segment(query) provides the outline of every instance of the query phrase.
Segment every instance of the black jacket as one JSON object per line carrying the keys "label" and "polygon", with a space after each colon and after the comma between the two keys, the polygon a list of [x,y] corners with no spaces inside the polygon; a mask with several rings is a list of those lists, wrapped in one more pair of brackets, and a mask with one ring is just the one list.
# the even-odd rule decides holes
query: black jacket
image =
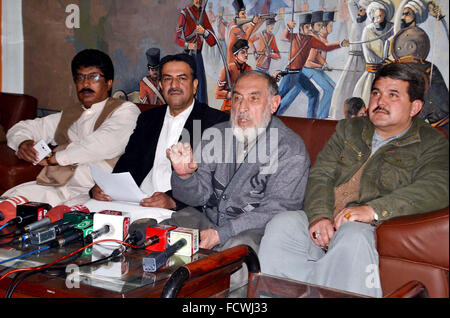
{"label": "black jacket", "polygon": [[[164,105],[141,113],[138,119],[134,131],[129,140],[124,153],[120,158],[114,168],[112,173],[129,172],[139,187],[153,166],[158,140],[163,124],[166,111],[168,106]],[[212,108],[205,104],[201,103],[196,100],[193,108],[186,122],[184,127],[189,133],[191,137],[190,142],[193,149],[193,120],[201,120],[201,132],[217,123],[229,120],[229,115],[219,110]],[[180,204],[175,200],[177,203],[177,209],[181,208]],[[171,191],[165,192],[172,197]]]}

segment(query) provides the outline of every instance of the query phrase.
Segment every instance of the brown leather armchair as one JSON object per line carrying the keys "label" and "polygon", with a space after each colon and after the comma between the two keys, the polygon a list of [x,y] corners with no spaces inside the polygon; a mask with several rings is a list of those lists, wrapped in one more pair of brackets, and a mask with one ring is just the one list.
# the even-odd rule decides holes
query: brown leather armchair
{"label": "brown leather armchair", "polygon": [[399,217],[391,219],[378,226],[376,230],[377,244],[377,250],[379,254],[379,266],[380,278],[384,296],[412,280],[420,281],[426,288],[430,297],[449,297],[449,211],[447,207],[439,211],[417,215]]}
{"label": "brown leather armchair", "polygon": [[[14,153],[14,151],[7,147],[6,143],[2,142],[0,145],[0,195],[10,188],[18,184],[35,179],[35,178],[42,167],[37,167],[17,158]],[[22,120],[37,118],[37,108],[38,100],[34,97],[23,94],[13,94],[0,92],[0,123],[6,132],[16,123]]]}

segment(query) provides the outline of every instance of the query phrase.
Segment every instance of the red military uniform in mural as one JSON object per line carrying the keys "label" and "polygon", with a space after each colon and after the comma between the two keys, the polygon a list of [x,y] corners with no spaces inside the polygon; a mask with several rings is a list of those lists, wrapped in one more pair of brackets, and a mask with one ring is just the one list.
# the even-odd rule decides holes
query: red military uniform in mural
{"label": "red military uniform in mural", "polygon": [[231,87],[234,83],[238,76],[242,73],[252,70],[252,67],[247,64],[246,63],[248,59],[248,41],[243,39],[239,39],[235,44],[232,49],[234,62],[229,63],[227,68],[229,73],[230,79],[230,86],[228,85],[227,76],[225,68],[222,68],[216,88],[215,95],[216,99],[224,99],[221,110],[227,112],[231,111],[231,101],[230,97],[228,93],[231,91]]}
{"label": "red military uniform in mural", "polygon": [[139,83],[140,98],[140,102],[146,104],[162,105],[165,104],[164,98],[162,96],[159,89],[159,85],[158,80],[154,80],[149,76],[143,78]]}
{"label": "red military uniform in mural", "polygon": [[[267,72],[269,71],[271,60],[275,59],[279,60],[281,58],[279,50],[274,36],[272,32],[275,19],[272,18],[267,21],[267,28],[260,33],[250,38],[249,43],[254,47],[257,66],[258,69]],[[256,48],[254,44],[256,42],[258,42],[258,47]]]}
{"label": "red military uniform in mural", "polygon": [[214,32],[206,13],[205,11],[201,17],[202,5],[202,0],[193,0],[194,4],[181,10],[178,20],[175,36],[175,42],[181,47],[185,49],[186,53],[190,54],[194,57],[196,64],[196,70],[198,82],[198,86],[196,98],[199,102],[208,104],[207,84],[203,58],[202,55],[203,40],[206,40],[209,46],[213,47],[216,43],[214,36]]}
{"label": "red military uniform in mural", "polygon": [[179,16],[177,26],[175,37],[175,42],[181,47],[187,50],[189,43],[196,43],[196,51],[201,51],[203,44],[204,37],[209,46],[213,46],[217,43],[214,38],[210,33],[214,31],[213,30],[208,17],[204,11],[203,16],[203,27],[208,33],[203,36],[195,32],[196,28],[199,23],[200,19],[201,8],[197,8],[194,4],[182,10]]}

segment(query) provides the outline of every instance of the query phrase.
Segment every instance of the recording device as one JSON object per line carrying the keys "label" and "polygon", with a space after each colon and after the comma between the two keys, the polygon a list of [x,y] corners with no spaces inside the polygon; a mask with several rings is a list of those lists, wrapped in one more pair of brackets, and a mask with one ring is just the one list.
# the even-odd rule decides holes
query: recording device
{"label": "recording device", "polygon": [[33,165],[36,165],[51,153],[51,150],[45,142],[44,140],[41,140],[35,144],[33,148],[37,151],[38,155],[38,158],[36,162],[33,162]]}
{"label": "recording device", "polygon": [[183,238],[167,248],[164,252],[153,252],[143,258],[142,264],[144,272],[156,272],[167,263],[168,259],[180,249],[186,245],[187,241]]}
{"label": "recording device", "polygon": [[168,241],[169,232],[177,228],[174,226],[160,224],[155,224],[157,225],[147,227],[146,234],[146,239],[154,242],[146,246],[146,250],[153,251],[157,251],[161,252],[165,250],[169,244]]}
{"label": "recording device", "polygon": [[[143,218],[132,222],[129,228],[129,235],[127,239],[126,238],[126,242],[132,245],[135,245],[140,246],[145,243],[146,243],[146,235],[147,227],[153,226],[157,224],[157,220],[150,218]],[[156,238],[159,240],[156,236],[155,240]]]}
{"label": "recording device", "polygon": [[[109,239],[123,241],[127,238],[130,224],[130,218],[123,213],[124,212],[110,210],[106,210],[94,214],[93,222],[93,230],[96,231],[108,224],[110,230],[102,236],[102,239]],[[116,246],[119,244],[115,242],[104,242],[103,245],[112,245]]]}
{"label": "recording device", "polygon": [[26,203],[30,200],[22,196],[17,196],[15,197],[2,197],[0,200],[0,225],[3,225],[5,223],[10,223],[7,225],[17,224],[23,220],[17,217],[17,206]]}
{"label": "recording device", "polygon": [[98,229],[93,231],[85,237],[85,243],[89,244],[91,243],[97,238],[110,232],[111,228],[109,225],[105,224],[105,225]]}
{"label": "recording device", "polygon": [[69,222],[64,222],[61,220],[54,223],[63,222],[55,225],[46,229],[38,231],[33,231],[28,234],[30,242],[30,244],[35,245],[41,245],[49,242],[57,238],[57,236],[64,233],[69,230],[73,229],[77,225]]}
{"label": "recording device", "polygon": [[17,211],[18,216],[22,216],[31,211],[37,215],[37,220],[31,223],[31,222],[27,225],[22,228],[15,231],[14,234],[18,235],[41,228],[51,223],[61,220],[63,217],[64,213],[69,212],[70,208],[64,205],[57,206],[52,209],[50,205],[43,203],[29,202],[25,204],[18,206]]}
{"label": "recording device", "polygon": [[199,249],[199,229],[194,229],[178,227],[177,228],[169,232],[168,237],[168,241],[169,245],[173,245],[178,241],[182,239],[186,239],[186,245],[184,246],[175,253],[176,255],[185,256],[191,256],[196,253]]}

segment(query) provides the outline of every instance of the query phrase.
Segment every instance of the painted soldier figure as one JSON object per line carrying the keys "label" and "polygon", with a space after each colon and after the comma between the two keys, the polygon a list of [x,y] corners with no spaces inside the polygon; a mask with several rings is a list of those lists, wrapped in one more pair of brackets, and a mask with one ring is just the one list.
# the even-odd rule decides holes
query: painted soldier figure
{"label": "painted soldier figure", "polygon": [[[269,72],[271,61],[273,59],[279,60],[281,58],[279,50],[277,46],[276,40],[273,33],[273,29],[276,22],[275,18],[270,18],[266,20],[266,29],[260,33],[250,38],[249,43],[253,46],[256,62],[257,63],[256,68],[257,69],[267,73]],[[255,47],[255,42],[258,42],[258,47]]]}
{"label": "painted soldier figure", "polygon": [[289,61],[286,69],[289,73],[283,77],[280,87],[279,95],[283,98],[276,115],[282,115],[293,102],[300,92],[304,91],[308,98],[308,106],[307,117],[311,118],[315,118],[319,102],[320,93],[311,81],[302,71],[310,52],[311,48],[315,48],[326,52],[345,46],[349,45],[348,40],[344,40],[340,43],[324,43],[311,35],[311,29],[312,13],[305,13],[300,15],[299,20],[299,33],[292,32],[295,26],[295,21],[290,21],[281,39],[284,41],[291,41],[292,44],[289,56]]}
{"label": "painted soldier figure", "polygon": [[230,112],[231,106],[231,88],[238,76],[242,73],[252,70],[252,67],[247,64],[248,56],[248,50],[249,48],[248,41],[243,39],[239,39],[234,45],[232,49],[233,51],[234,61],[228,64],[228,70],[231,84],[227,82],[226,72],[225,68],[222,69],[219,78],[216,88],[216,95],[215,93],[217,99],[224,99],[224,101],[221,110],[226,112]]}
{"label": "painted soldier figure", "polygon": [[214,37],[214,32],[207,15],[202,8],[202,0],[193,0],[193,5],[189,6],[182,10],[179,16],[175,36],[175,41],[180,47],[184,48],[186,53],[194,56],[196,63],[196,70],[199,83],[197,93],[197,100],[206,104],[208,103],[206,78],[203,59],[203,58],[201,53],[204,39],[210,47],[216,45],[216,41]]}
{"label": "painted soldier figure", "polygon": [[159,85],[160,69],[160,48],[151,48],[146,51],[146,55],[148,63],[147,66],[149,73],[149,75],[143,78],[139,83],[140,98],[140,103],[146,104],[150,104],[163,105],[166,103],[160,91]]}
{"label": "painted soldier figure", "polygon": [[243,39],[248,40],[254,32],[258,30],[261,25],[263,20],[256,16],[251,20],[247,19],[246,12],[246,8],[242,0],[233,0],[233,6],[235,10],[236,16],[230,24],[228,29],[227,50],[227,63],[234,61],[234,55],[232,51],[233,46],[238,39]]}

